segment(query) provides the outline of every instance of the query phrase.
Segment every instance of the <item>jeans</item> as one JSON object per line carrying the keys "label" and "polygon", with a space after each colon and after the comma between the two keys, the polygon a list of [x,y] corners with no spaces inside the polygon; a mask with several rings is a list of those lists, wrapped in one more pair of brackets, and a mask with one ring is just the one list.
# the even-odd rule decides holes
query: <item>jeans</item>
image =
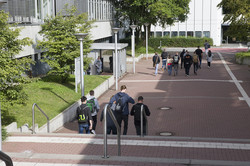
{"label": "jeans", "polygon": [[[141,125],[139,125],[135,124],[136,132],[137,135],[141,135]],[[143,135],[146,135],[146,125],[143,125]]]}
{"label": "jeans", "polygon": [[155,74],[156,76],[158,72],[158,68],[159,64],[155,64]]}
{"label": "jeans", "polygon": [[174,75],[175,77],[178,73],[178,64],[174,64]]}
{"label": "jeans", "polygon": [[172,65],[170,65],[166,66],[168,67],[168,74],[171,75],[172,71]]}
{"label": "jeans", "polygon": [[201,68],[202,61],[202,57],[200,55],[199,57],[199,67]]}
{"label": "jeans", "polygon": [[88,123],[83,124],[81,123],[78,124],[79,128],[79,133],[82,134],[83,134],[85,128],[86,131],[86,134],[90,134],[89,126]]}
{"label": "jeans", "polygon": [[124,122],[124,124],[123,135],[127,135],[128,123],[128,115],[122,115],[122,119]]}
{"label": "jeans", "polygon": [[96,129],[97,121],[97,115],[93,116],[92,115],[93,123],[92,129],[95,130]]}
{"label": "jeans", "polygon": [[165,71],[166,69],[166,65],[167,59],[162,59],[162,70],[164,68]]}

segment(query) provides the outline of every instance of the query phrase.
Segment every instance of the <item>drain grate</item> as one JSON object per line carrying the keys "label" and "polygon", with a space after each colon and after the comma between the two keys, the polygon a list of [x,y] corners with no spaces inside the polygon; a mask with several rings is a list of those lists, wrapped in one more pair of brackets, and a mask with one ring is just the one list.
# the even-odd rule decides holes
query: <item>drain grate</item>
{"label": "drain grate", "polygon": [[173,136],[173,133],[171,132],[162,132],[161,131],[160,136]]}
{"label": "drain grate", "polygon": [[161,107],[158,109],[163,110],[168,110],[172,109],[172,107],[164,106],[166,107]]}

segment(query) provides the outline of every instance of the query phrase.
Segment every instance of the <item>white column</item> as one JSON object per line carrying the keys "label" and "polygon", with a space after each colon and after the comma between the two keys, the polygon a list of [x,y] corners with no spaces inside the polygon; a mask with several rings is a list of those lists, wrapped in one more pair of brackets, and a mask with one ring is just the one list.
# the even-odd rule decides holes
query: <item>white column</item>
{"label": "white column", "polygon": [[132,29],[132,49],[133,63],[133,72],[135,75],[135,37],[134,33],[135,29],[137,26],[138,25],[132,25],[130,26]]}
{"label": "white column", "polygon": [[117,45],[117,34],[120,28],[114,28],[112,29],[115,35],[115,76],[116,86],[116,90],[118,90],[118,60]]}
{"label": "white column", "polygon": [[205,36],[203,34],[203,30],[204,18],[203,19],[204,13],[204,4],[203,0],[202,1],[202,32],[201,30],[202,34],[201,37]]}
{"label": "white column", "polygon": [[194,1],[194,24],[193,37],[195,37],[195,0]]}
{"label": "white column", "polygon": [[150,24],[146,23],[144,24],[146,28],[146,58],[148,61],[148,25]]}

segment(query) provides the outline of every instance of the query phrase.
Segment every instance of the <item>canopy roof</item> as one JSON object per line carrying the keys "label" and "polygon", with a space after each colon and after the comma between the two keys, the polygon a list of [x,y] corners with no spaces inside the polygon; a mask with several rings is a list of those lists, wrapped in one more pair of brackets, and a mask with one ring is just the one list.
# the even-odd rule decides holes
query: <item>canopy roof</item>
{"label": "canopy roof", "polygon": [[[115,50],[115,43],[93,43],[90,48],[90,49],[95,50]],[[120,50],[124,49],[129,45],[126,43],[117,43],[117,49]]]}

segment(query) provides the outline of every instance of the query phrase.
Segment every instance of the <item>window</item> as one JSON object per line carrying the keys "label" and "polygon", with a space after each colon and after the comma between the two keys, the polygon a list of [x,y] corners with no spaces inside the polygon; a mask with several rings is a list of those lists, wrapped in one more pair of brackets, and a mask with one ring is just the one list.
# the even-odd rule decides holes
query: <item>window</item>
{"label": "window", "polygon": [[200,31],[196,31],[195,33],[195,37],[202,37],[202,32]]}
{"label": "window", "polygon": [[186,32],[184,31],[180,31],[179,34],[179,36],[186,36]]}
{"label": "window", "polygon": [[160,31],[156,32],[156,37],[162,37],[162,32],[158,32]]}
{"label": "window", "polygon": [[210,31],[204,31],[203,34],[204,37],[206,37],[210,38]]}
{"label": "window", "polygon": [[171,37],[177,37],[178,36],[178,32],[177,31],[173,31],[172,33],[171,31]]}
{"label": "window", "polygon": [[192,36],[193,38],[193,31],[188,31],[187,34],[187,36]]}
{"label": "window", "polygon": [[165,31],[164,34],[164,36],[170,36],[170,32],[169,31]]}

